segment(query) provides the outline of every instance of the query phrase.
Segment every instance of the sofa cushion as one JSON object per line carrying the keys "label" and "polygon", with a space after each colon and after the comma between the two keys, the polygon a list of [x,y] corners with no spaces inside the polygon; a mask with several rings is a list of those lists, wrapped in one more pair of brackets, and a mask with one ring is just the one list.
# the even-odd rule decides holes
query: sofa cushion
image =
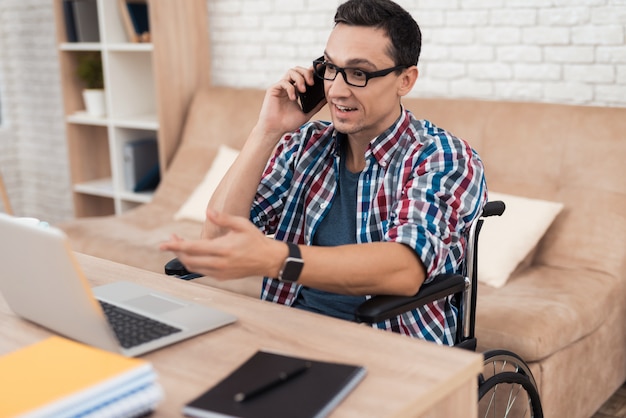
{"label": "sofa cushion", "polygon": [[215,189],[238,155],[239,151],[225,145],[221,145],[210,167],[201,183],[197,186],[188,198],[174,215],[174,220],[190,220],[204,223],[207,204]]}
{"label": "sofa cushion", "polygon": [[561,203],[523,197],[489,191],[489,201],[501,200],[507,205],[504,214],[486,219],[479,235],[478,280],[493,287],[500,287],[504,286],[515,269],[532,251],[563,207]]}

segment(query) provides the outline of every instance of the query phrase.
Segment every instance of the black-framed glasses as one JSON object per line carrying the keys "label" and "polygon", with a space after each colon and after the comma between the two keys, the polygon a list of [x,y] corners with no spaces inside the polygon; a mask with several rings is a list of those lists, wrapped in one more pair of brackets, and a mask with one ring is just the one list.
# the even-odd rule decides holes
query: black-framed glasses
{"label": "black-framed glasses", "polygon": [[407,65],[401,65],[373,72],[368,72],[358,68],[340,67],[327,62],[321,57],[313,61],[313,67],[315,75],[322,79],[331,81],[335,80],[338,74],[341,74],[347,84],[356,87],[365,87],[370,79],[385,76],[395,71],[407,68]]}

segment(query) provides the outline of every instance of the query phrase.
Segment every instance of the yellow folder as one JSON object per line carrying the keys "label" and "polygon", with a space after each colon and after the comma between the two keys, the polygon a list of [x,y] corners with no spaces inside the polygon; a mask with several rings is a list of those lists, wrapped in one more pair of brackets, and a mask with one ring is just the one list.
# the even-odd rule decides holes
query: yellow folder
{"label": "yellow folder", "polygon": [[87,408],[93,409],[134,393],[144,391],[141,402],[146,402],[145,389],[149,389],[152,406],[156,403],[155,398],[161,398],[160,386],[155,392],[156,376],[150,363],[144,359],[129,358],[60,337],[54,336],[0,357],[0,417],[9,417],[33,414],[37,416],[52,416],[73,415]]}

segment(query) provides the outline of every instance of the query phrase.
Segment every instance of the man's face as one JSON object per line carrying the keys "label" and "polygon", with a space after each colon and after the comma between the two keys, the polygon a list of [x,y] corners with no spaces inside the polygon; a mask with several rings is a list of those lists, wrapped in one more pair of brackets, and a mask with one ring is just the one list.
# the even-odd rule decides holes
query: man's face
{"label": "man's face", "polygon": [[[338,131],[345,133],[351,138],[360,141],[369,142],[393,124],[400,114],[399,100],[402,77],[393,72],[385,76],[370,79],[365,87],[349,86],[340,73],[334,81],[325,80],[325,91],[333,123]],[[332,31],[326,45],[325,58],[328,62],[339,67],[357,68],[363,71],[372,72],[394,67],[395,63],[387,52],[390,47],[390,41],[384,30],[369,27],[352,26],[340,23]]]}

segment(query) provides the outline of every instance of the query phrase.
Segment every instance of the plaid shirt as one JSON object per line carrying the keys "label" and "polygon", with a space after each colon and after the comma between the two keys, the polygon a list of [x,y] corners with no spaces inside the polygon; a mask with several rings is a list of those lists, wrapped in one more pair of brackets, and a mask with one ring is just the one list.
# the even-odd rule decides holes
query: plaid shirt
{"label": "plaid shirt", "polygon": [[[365,167],[359,178],[356,217],[357,243],[386,241],[403,243],[414,250],[425,266],[427,282],[439,273],[455,273],[461,271],[467,233],[471,224],[480,214],[486,198],[486,187],[481,159],[468,144],[427,121],[416,119],[410,111],[402,109],[401,115],[391,127],[371,141],[365,156]],[[285,135],[278,145],[263,174],[251,211],[251,220],[267,234],[275,234],[275,239],[310,245],[317,228],[329,209],[338,185],[339,143],[346,137],[337,132],[329,122],[308,122],[294,133]],[[457,317],[447,297],[373,326],[448,345],[453,345]],[[265,277],[261,299],[292,306],[301,287],[298,283],[288,283]]]}

